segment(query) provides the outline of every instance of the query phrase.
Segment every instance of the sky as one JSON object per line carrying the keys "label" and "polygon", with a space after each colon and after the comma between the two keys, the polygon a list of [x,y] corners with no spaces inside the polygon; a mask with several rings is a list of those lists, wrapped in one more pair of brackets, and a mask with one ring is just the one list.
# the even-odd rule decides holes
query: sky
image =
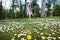
{"label": "sky", "polygon": [[10,8],[11,4],[11,0],[2,0],[2,2],[3,8],[8,9]]}
{"label": "sky", "polygon": [[[2,0],[2,2],[3,8],[8,9],[9,9],[12,3],[12,0]],[[39,4],[40,8],[42,3],[41,0],[38,0],[40,1],[37,1],[37,4]],[[25,1],[24,0],[20,0],[22,1],[22,3],[23,5]],[[27,0],[27,2],[30,2],[30,0]]]}

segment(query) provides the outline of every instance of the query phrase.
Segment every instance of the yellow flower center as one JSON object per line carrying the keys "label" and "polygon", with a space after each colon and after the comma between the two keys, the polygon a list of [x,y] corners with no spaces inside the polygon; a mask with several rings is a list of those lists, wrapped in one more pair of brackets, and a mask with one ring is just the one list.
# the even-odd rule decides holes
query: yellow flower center
{"label": "yellow flower center", "polygon": [[33,38],[32,37],[31,35],[27,35],[27,39],[29,40]]}

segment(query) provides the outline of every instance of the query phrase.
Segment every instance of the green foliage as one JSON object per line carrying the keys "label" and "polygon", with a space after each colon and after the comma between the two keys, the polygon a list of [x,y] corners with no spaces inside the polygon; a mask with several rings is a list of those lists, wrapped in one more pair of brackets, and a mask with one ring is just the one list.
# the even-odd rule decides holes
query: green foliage
{"label": "green foliage", "polygon": [[35,11],[35,16],[38,17],[40,17],[40,10],[39,5],[36,5],[34,11],[35,9],[34,13]]}
{"label": "green foliage", "polygon": [[46,11],[48,17],[49,16],[50,16],[51,11],[50,7],[51,9],[51,2],[49,0],[47,4],[46,2],[47,12]]}
{"label": "green foliage", "polygon": [[[17,10],[15,9],[19,6],[18,5],[14,5],[14,4],[13,0],[12,1],[12,3],[11,8],[13,9],[7,10],[8,9],[3,9],[2,4],[0,4],[0,19],[3,18],[26,18],[27,11],[26,10],[26,6],[27,5],[22,5],[22,1],[20,0],[20,12],[16,11],[18,12],[14,12],[14,10]],[[51,15],[51,14],[55,16],[60,16],[60,6],[59,5],[55,5],[57,1],[58,0],[47,0],[46,6],[47,10],[46,12],[48,17],[49,16]],[[40,10],[41,12],[40,7],[37,3],[38,0],[31,0],[32,2],[30,6],[33,6],[34,10],[33,11],[34,16],[36,17],[40,17]],[[25,4],[27,3],[27,0],[25,0]],[[51,7],[53,4],[53,8],[51,10]],[[52,12],[53,12],[53,13],[52,14]]]}
{"label": "green foliage", "polygon": [[21,16],[19,12],[16,12],[15,14],[15,18],[20,18],[20,16]]}
{"label": "green foliage", "polygon": [[8,12],[4,14],[6,15],[5,18],[13,18],[13,16],[12,9],[8,10]]}
{"label": "green foliage", "polygon": [[60,6],[59,5],[55,5],[53,13],[54,16],[60,16]]}
{"label": "green foliage", "polygon": [[[53,10],[56,10],[54,8],[57,1],[58,0],[47,0],[46,6],[47,8],[47,16],[49,16],[53,15]],[[52,9],[50,8],[52,7]],[[54,6],[52,6],[52,5],[53,5]]]}
{"label": "green foliage", "polygon": [[3,19],[4,17],[3,11],[2,2],[0,2],[0,19]]}
{"label": "green foliage", "polygon": [[[10,33],[6,32],[5,33],[0,31],[0,40],[12,40],[10,39],[14,36]],[[2,36],[2,34],[3,34],[3,35]]]}

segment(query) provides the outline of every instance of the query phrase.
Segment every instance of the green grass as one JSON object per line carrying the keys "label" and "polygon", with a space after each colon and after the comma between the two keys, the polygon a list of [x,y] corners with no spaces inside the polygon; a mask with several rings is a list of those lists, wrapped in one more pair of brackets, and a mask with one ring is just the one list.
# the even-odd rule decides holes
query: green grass
{"label": "green grass", "polygon": [[[27,39],[26,37],[29,33],[32,37],[32,39],[30,40],[35,40],[33,39],[40,40],[44,40],[42,39],[47,40],[49,39],[54,40],[60,40],[60,22],[59,24],[60,20],[60,17],[49,17],[45,18],[35,18],[27,19],[29,18],[19,19],[10,19],[0,20],[0,40],[11,40],[12,38],[16,40],[21,40],[22,37],[25,37],[23,38]],[[23,35],[23,36],[19,37],[17,36],[20,34],[26,34],[26,36]],[[51,37],[52,37],[52,38],[51,39]]]}

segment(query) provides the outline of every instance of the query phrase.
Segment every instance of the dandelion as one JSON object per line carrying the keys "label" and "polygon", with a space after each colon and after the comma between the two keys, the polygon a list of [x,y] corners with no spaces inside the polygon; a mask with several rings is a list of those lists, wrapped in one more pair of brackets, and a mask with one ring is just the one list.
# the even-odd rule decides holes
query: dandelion
{"label": "dandelion", "polygon": [[29,40],[33,38],[32,37],[31,35],[27,35],[27,39]]}

